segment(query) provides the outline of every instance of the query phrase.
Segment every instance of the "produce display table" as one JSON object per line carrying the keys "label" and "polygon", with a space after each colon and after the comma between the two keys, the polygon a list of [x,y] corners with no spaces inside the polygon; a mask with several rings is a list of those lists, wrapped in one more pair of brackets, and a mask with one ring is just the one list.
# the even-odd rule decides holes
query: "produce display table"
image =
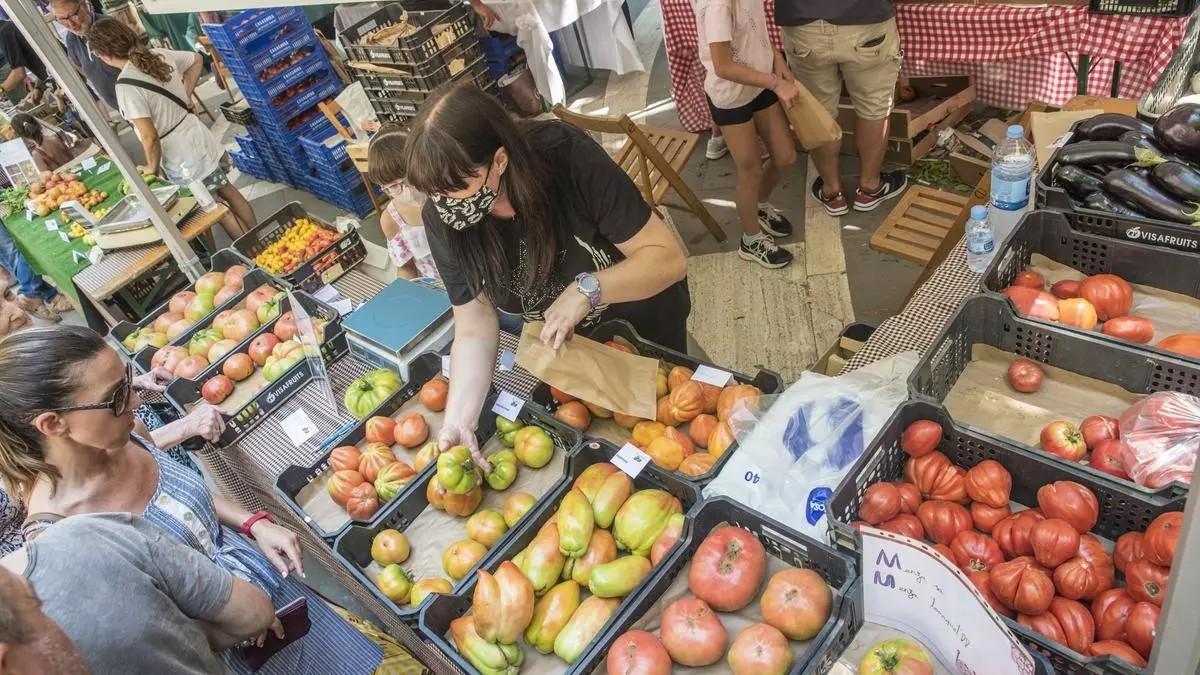
{"label": "produce display table", "polygon": [[[896,5],[898,27],[904,53],[903,76],[971,75],[981,102],[1018,111],[1035,99],[1059,106],[1078,92],[1076,65],[1082,55],[1093,63],[1087,91],[1103,95],[1109,92],[1114,61],[1121,62],[1119,97],[1137,98],[1150,88],[1183,39],[1187,18],[1178,19],[1089,14],[1085,7],[978,5],[904,2]],[[712,128],[703,88],[704,70],[699,60],[695,22],[690,0],[662,0],[663,26],[675,104],[681,122],[688,131],[699,132]],[[774,0],[767,0],[767,13],[775,48],[782,48],[773,19]]]}

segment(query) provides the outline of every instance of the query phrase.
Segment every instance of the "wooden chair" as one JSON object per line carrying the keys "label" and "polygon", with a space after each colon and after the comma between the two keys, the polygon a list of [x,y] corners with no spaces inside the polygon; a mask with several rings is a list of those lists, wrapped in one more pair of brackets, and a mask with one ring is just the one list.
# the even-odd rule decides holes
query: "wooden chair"
{"label": "wooden chair", "polygon": [[207,35],[198,35],[197,42],[205,48],[212,59],[212,63],[214,74],[219,80],[227,94],[231,103],[237,102],[232,88],[233,80],[229,71],[223,62],[220,56],[213,47],[211,40]]}
{"label": "wooden chair", "polygon": [[[345,125],[339,120],[338,115],[343,113],[343,107],[335,100],[319,103],[318,108],[331,123],[337,133],[346,141],[348,154],[350,154],[350,146],[355,137],[353,130]],[[381,206],[377,197],[367,176],[367,165],[365,161],[360,162],[357,158],[352,156],[352,160],[362,179],[367,188],[368,194],[377,210],[381,210]]]}
{"label": "wooden chair", "polygon": [[[585,131],[625,135],[627,139],[613,159],[630,177],[638,187],[647,203],[657,211],[663,206],[690,212],[698,218],[718,242],[726,241],[726,235],[691,188],[684,182],[679,173],[696,149],[700,136],[689,132],[637,125],[626,114],[618,118],[585,115],[573,112],[560,105],[554,105],[553,112],[558,118]],[[673,189],[686,203],[681,205],[665,201],[664,197],[668,189]]]}

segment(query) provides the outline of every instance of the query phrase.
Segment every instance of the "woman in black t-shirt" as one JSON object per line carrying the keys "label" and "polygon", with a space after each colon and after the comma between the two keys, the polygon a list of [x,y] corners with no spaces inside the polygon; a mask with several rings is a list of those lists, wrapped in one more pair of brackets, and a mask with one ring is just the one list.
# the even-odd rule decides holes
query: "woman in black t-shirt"
{"label": "woman in black t-shirt", "polygon": [[540,338],[555,349],[574,334],[607,319],[627,319],[643,337],[681,351],[686,350],[686,319],[691,307],[686,282],[686,254],[670,228],[651,210],[632,181],[590,136],[562,122],[515,122],[494,98],[468,83],[441,88],[431,96],[413,121],[406,142],[385,134],[370,149],[371,178],[385,185],[402,180],[429,196],[422,213],[430,249],[454,306],[455,336],[451,354],[453,379],[440,441],[444,447],[461,443],[476,448],[473,432],[491,380],[498,342],[497,308],[546,323]]}

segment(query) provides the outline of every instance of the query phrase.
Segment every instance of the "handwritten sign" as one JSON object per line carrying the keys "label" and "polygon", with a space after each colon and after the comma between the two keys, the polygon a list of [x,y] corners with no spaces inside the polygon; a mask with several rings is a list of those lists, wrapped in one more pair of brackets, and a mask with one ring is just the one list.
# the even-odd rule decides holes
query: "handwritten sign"
{"label": "handwritten sign", "polygon": [[763,482],[764,477],[762,469],[755,464],[750,463],[746,465],[741,477],[745,486],[751,489],[758,489]]}
{"label": "handwritten sign", "polygon": [[279,423],[295,447],[301,447],[305,442],[317,433],[317,427],[312,421],[303,408],[299,408],[293,413]]}
{"label": "handwritten sign", "polygon": [[1023,645],[1016,639],[962,572],[924,543],[902,536],[868,527],[862,527],[862,549],[865,619],[903,631],[920,640],[943,665],[952,672],[997,675],[1032,675],[1035,671],[1034,661]]}
{"label": "handwritten sign", "polygon": [[632,478],[636,478],[640,473],[651,461],[649,455],[630,443],[627,443],[619,449],[611,462]]}
{"label": "handwritten sign", "polygon": [[516,355],[510,350],[504,350],[499,357],[499,370],[504,371],[510,371],[514,367]]}
{"label": "handwritten sign", "polygon": [[492,412],[511,421],[517,421],[519,415],[524,405],[524,400],[519,398],[507,391],[502,391],[497,398],[496,402],[492,408]]}
{"label": "handwritten sign", "polygon": [[691,379],[703,383],[718,387],[724,387],[732,377],[731,373],[718,369],[708,365],[700,364],[695,371]]}
{"label": "handwritten sign", "polygon": [[447,378],[451,377],[450,376],[450,372],[451,358],[449,354],[441,356],[441,371],[443,376]]}

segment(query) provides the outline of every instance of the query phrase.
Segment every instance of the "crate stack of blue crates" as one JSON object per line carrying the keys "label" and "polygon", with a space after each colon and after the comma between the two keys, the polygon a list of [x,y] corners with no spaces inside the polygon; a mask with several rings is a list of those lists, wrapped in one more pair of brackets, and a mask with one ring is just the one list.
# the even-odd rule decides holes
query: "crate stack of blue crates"
{"label": "crate stack of blue crates", "polygon": [[[246,126],[247,135],[235,137],[240,149],[230,154],[238,168],[260,178],[306,190],[344,210],[363,216],[374,208],[365,184],[350,160],[338,162],[336,156],[345,156],[344,142],[329,140],[337,137],[336,130],[317,105],[335,97],[343,87],[306,15],[299,7],[247,10],[221,24],[208,24],[203,27],[246,100],[255,122]],[[327,147],[326,142],[342,144],[340,151]]]}

